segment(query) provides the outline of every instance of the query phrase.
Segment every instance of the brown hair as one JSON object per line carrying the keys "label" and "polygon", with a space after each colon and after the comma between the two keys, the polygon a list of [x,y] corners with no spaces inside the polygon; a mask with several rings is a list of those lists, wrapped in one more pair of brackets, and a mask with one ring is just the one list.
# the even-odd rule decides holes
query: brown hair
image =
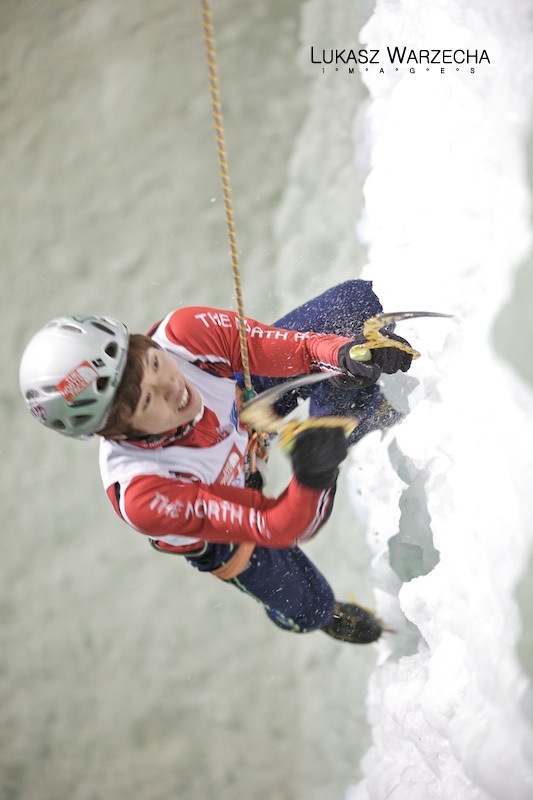
{"label": "brown hair", "polygon": [[132,438],[142,436],[142,432],[135,429],[131,426],[131,419],[139,402],[141,391],[141,384],[144,373],[144,358],[147,350],[158,346],[150,337],[140,334],[135,334],[130,337],[126,365],[122,379],[111,407],[104,428],[98,432],[101,436],[109,439],[124,438]]}

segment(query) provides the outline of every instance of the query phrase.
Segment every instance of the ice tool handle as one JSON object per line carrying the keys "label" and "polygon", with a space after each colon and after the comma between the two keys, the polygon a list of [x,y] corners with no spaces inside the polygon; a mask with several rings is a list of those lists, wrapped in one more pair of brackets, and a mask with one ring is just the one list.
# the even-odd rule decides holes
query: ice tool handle
{"label": "ice tool handle", "polygon": [[[348,437],[358,423],[355,418],[333,417],[319,417],[307,419],[302,422],[288,422],[275,411],[275,402],[285,394],[296,389],[329,379],[336,374],[342,374],[339,368],[339,373],[329,373],[325,372],[308,374],[291,379],[271,387],[248,401],[240,408],[240,421],[250,429],[260,433],[284,433],[281,442],[285,449],[290,449],[292,439],[301,431],[307,427],[322,426],[342,427]],[[368,360],[371,356],[371,350],[380,347],[389,347],[393,346],[410,353],[416,358],[420,355],[416,350],[389,337],[382,329],[389,323],[417,317],[448,317],[452,315],[433,312],[401,312],[392,314],[381,313],[364,322],[363,333],[367,341],[361,345],[355,345],[351,348],[350,355],[354,360]]]}
{"label": "ice tool handle", "polygon": [[350,358],[355,361],[364,362],[371,360],[371,349],[394,347],[410,354],[415,359],[419,357],[420,353],[408,345],[391,338],[386,330],[382,330],[389,324],[409,319],[421,317],[433,317],[450,318],[452,315],[436,312],[394,312],[390,313],[380,313],[364,321],[363,332],[366,342],[352,346],[349,352]]}

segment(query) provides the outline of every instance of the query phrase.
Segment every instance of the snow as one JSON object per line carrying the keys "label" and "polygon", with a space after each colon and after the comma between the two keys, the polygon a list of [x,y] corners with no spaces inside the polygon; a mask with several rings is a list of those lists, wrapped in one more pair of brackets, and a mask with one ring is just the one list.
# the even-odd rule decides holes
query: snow
{"label": "snow", "polygon": [[[531,247],[531,201],[525,166],[525,144],[531,117],[531,65],[526,58],[533,35],[533,24],[529,4],[515,1],[512,11],[491,0],[430,4],[414,1],[378,2],[373,16],[361,33],[362,42],[378,48],[399,40],[413,47],[487,48],[492,65],[461,69],[370,72],[362,74],[371,95],[364,122],[369,159],[364,216],[357,229],[369,245],[369,262],[363,274],[373,278],[385,307],[438,310],[455,315],[453,321],[404,322],[398,330],[423,351],[409,375],[415,379],[408,394],[409,417],[380,442],[377,434],[367,438],[354,452],[350,475],[350,490],[355,512],[364,518],[373,558],[373,575],[380,613],[397,629],[378,644],[379,662],[370,679],[367,706],[374,742],[362,761],[365,778],[347,793],[349,800],[433,798],[452,800],[526,799],[533,796],[533,733],[525,702],[530,685],[515,651],[522,627],[514,593],[531,555],[533,539],[532,471],[533,393],[495,351],[490,331],[511,290],[515,274]],[[390,398],[398,391],[399,380],[390,380]]]}

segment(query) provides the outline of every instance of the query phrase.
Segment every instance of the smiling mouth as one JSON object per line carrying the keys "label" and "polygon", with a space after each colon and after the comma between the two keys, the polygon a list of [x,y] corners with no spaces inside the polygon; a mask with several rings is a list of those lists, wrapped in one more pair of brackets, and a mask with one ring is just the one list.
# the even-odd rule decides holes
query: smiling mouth
{"label": "smiling mouth", "polygon": [[190,402],[191,398],[191,394],[186,386],[184,386],[183,392],[178,403],[177,409],[179,413],[180,412],[184,411],[188,406]]}

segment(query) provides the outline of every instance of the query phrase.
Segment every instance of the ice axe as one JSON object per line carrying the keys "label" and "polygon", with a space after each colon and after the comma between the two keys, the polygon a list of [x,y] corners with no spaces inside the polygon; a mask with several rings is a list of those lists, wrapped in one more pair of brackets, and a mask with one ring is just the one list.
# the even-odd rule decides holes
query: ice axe
{"label": "ice axe", "polygon": [[426,317],[451,318],[453,315],[436,312],[396,312],[386,313],[382,312],[366,320],[363,326],[363,335],[366,339],[366,343],[354,345],[349,352],[351,360],[364,362],[371,359],[371,349],[385,348],[393,346],[412,355],[414,359],[420,357],[420,353],[408,345],[397,341],[389,337],[388,333],[384,328],[389,324],[413,318]]}
{"label": "ice axe", "polygon": [[243,405],[240,410],[240,420],[249,428],[259,433],[265,433],[280,434],[280,443],[283,449],[288,449],[289,443],[301,430],[312,427],[342,427],[348,437],[358,424],[357,419],[331,416],[311,417],[302,421],[286,421],[284,417],[276,413],[274,406],[277,400],[290,391],[328,379],[337,374],[345,374],[340,372],[315,373],[298,377],[274,386],[261,393]]}
{"label": "ice axe", "polygon": [[[244,404],[240,410],[240,419],[248,427],[260,433],[279,433],[281,447],[290,451],[291,443],[299,432],[310,427],[343,427],[347,438],[358,424],[358,419],[332,416],[312,417],[302,421],[287,421],[274,410],[275,402],[288,392],[293,391],[305,385],[310,385],[344,373],[340,372],[324,372],[301,376],[281,383],[266,390]],[[434,312],[396,312],[392,313],[380,313],[365,321],[363,327],[363,335],[366,341],[361,344],[356,344],[348,351],[351,359],[362,362],[370,360],[372,349],[388,347],[395,347],[418,358],[420,353],[408,345],[389,337],[385,327],[391,323],[419,317],[432,317],[449,318],[453,315]]]}

